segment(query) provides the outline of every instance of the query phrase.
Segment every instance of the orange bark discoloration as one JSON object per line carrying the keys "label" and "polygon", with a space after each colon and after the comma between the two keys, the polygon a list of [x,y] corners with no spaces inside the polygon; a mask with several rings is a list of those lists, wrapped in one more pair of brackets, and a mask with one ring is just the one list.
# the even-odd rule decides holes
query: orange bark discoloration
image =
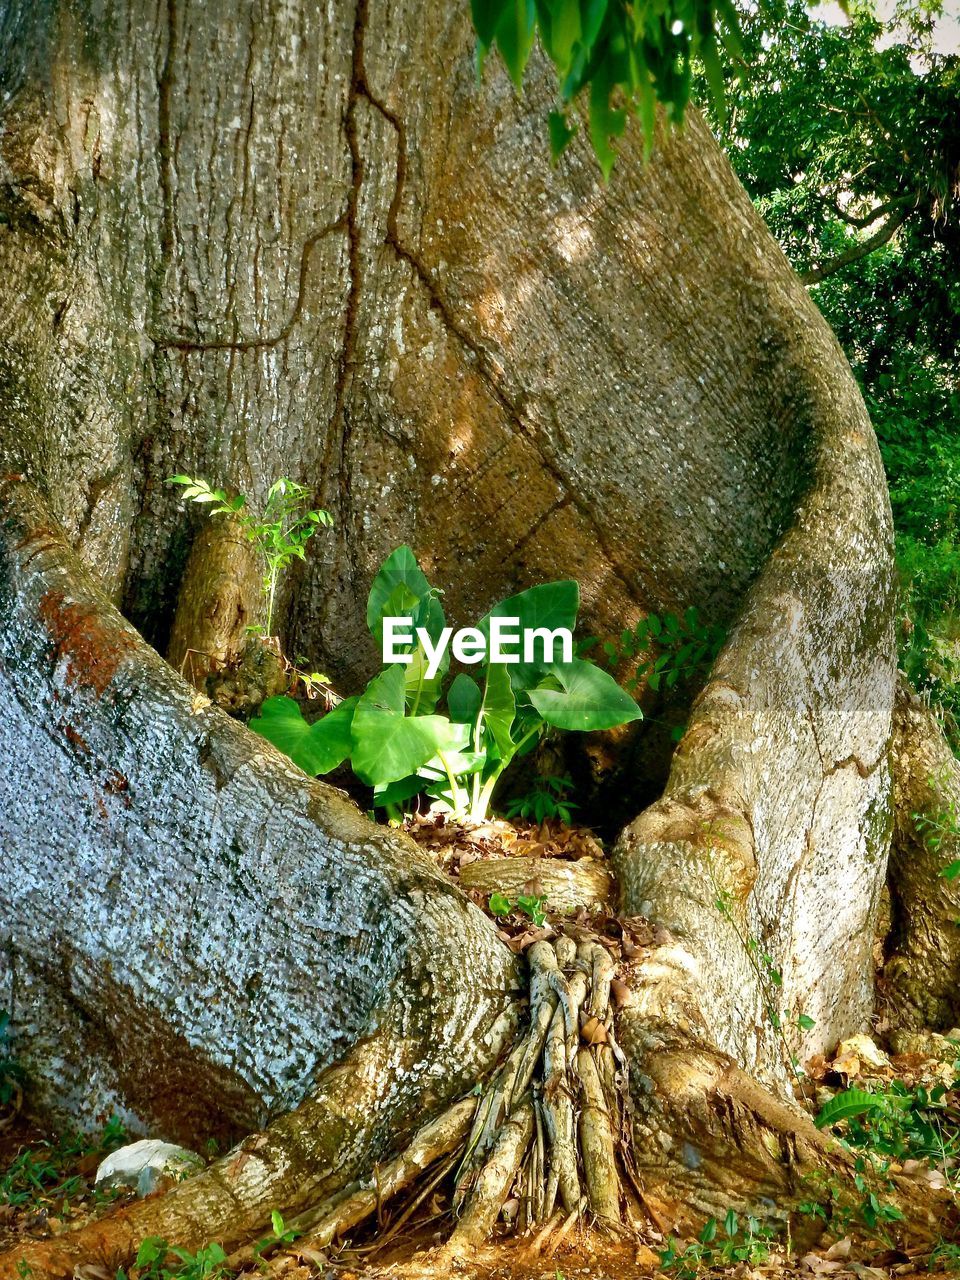
{"label": "orange bark discoloration", "polygon": [[110,685],[123,657],[133,646],[133,639],[124,631],[105,628],[95,611],[88,606],[67,601],[62,592],[48,591],[43,596],[38,611],[59,655],[67,659],[67,681],[74,686],[90,688],[96,695],[102,695]]}

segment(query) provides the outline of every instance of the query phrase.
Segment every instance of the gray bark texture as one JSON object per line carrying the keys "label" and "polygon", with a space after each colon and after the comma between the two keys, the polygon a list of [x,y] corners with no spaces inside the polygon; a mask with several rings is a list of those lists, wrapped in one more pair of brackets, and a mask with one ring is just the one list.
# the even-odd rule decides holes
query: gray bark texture
{"label": "gray bark texture", "polygon": [[[174,1136],[235,1135],[298,1107],[268,1141],[306,1143],[318,1183],[348,1180],[493,1065],[516,1017],[516,965],[485,921],[401,835],[377,827],[198,696],[163,660],[197,521],[163,479],[181,471],[242,489],[256,505],[280,473],[306,484],[337,519],[286,583],[281,614],[286,648],[331,671],[348,693],[375,665],[362,614],[371,574],[394,545],[411,543],[456,625],[472,621],[506,593],[552,577],[579,579],[587,632],[618,632],[648,611],[697,607],[731,636],[693,710],[662,798],[628,825],[615,850],[625,908],[666,927],[643,961],[620,1035],[633,1061],[638,1157],[652,1194],[697,1208],[793,1193],[803,1168],[829,1157],[790,1103],[785,1058],[823,1049],[863,1026],[873,1006],[871,949],[892,824],[889,750],[895,682],[891,519],[876,441],[844,357],[696,113],[644,163],[634,137],[606,188],[583,139],[551,170],[545,125],[553,90],[537,59],[522,101],[494,59],[478,84],[467,5],[385,0],[322,6],[286,0],[43,0],[0,3],[0,467],[0,594],[1,1004],[9,1004],[44,1105],[92,1123],[110,1109]],[[240,1196],[250,1220],[297,1199],[286,1176],[305,1158],[284,1145],[271,1180]],[[360,1082],[347,1138],[328,1120],[345,1076]],[[650,790],[623,742],[617,785],[627,801]],[[772,1031],[762,951],[783,977],[774,997],[789,1043]],[[227,1192],[204,1219],[212,1235],[226,1222]],[[817,1022],[804,1036],[791,1029],[801,1011]],[[216,563],[186,581],[217,581]]]}

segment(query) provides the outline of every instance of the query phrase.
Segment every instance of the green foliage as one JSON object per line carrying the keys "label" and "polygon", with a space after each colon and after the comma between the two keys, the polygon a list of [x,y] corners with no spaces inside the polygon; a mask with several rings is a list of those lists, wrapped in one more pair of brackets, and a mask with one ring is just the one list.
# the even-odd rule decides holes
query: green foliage
{"label": "green foliage", "polygon": [[269,489],[262,514],[258,516],[248,510],[245,497],[241,494],[229,499],[224,489],[214,489],[203,479],[179,475],[168,478],[168,483],[182,485],[185,499],[210,506],[210,515],[230,515],[237,520],[244,534],[256,547],[266,567],[263,581],[267,604],[266,633],[272,634],[273,616],[277,586],[282,575],[294,559],[305,559],[305,546],[319,527],[333,525],[333,517],[324,509],[309,509],[310,493],[308,489],[286,477],[278,478]]}
{"label": "green foliage", "polygon": [[541,896],[529,895],[521,895],[514,899],[510,899],[502,893],[496,892],[490,895],[489,904],[490,913],[497,917],[505,917],[510,915],[515,911],[519,911],[528,917],[537,929],[545,923],[545,898]]}
{"label": "green foliage", "polygon": [[[624,661],[638,660],[632,675],[626,682],[627,689],[632,690],[645,683],[655,691],[691,683],[706,677],[726,640],[726,630],[719,625],[703,623],[695,606],[691,606],[681,615],[668,612],[661,615],[653,613],[647,615],[632,629],[626,629],[617,637],[603,641],[600,648],[604,659],[612,668]],[[601,642],[592,637],[581,646],[581,652],[586,652]],[[674,736],[682,736],[682,726]]]}
{"label": "green foliage", "polygon": [[128,1136],[121,1122],[115,1116],[107,1124],[99,1140],[92,1142],[81,1134],[68,1133],[45,1145],[21,1150],[0,1176],[0,1204],[15,1207],[34,1205],[38,1207],[68,1206],[70,1201],[86,1191],[85,1178],[67,1171],[85,1156],[105,1154],[128,1141]]}
{"label": "green foliage", "polygon": [[547,776],[536,779],[533,788],[528,792],[512,800],[504,811],[507,818],[523,818],[541,824],[547,819],[557,818],[569,825],[572,819],[572,811],[578,807],[567,795],[573,788],[573,781],[568,777]]}
{"label": "green foliage", "polygon": [[694,1280],[703,1269],[738,1265],[756,1266],[768,1261],[774,1233],[761,1225],[757,1219],[750,1215],[742,1225],[735,1211],[731,1207],[720,1225],[712,1216],[704,1226],[697,1241],[689,1243],[682,1251],[675,1237],[669,1236],[666,1249],[660,1253],[660,1266],[665,1271],[675,1271],[680,1280]]}
{"label": "green foliage", "polygon": [[901,1081],[894,1080],[884,1088],[870,1091],[859,1088],[850,1088],[838,1094],[825,1105],[815,1120],[819,1128],[837,1127],[848,1146],[899,1162],[909,1159],[925,1161],[932,1167],[951,1167],[960,1154],[960,1134],[957,1130],[957,1095],[960,1085],[959,1077],[951,1086],[943,1085],[909,1087]]}
{"label": "green foliage", "polygon": [[281,1245],[291,1244],[302,1233],[287,1226],[279,1211],[273,1210],[271,1214],[272,1233],[260,1240],[253,1248],[254,1256],[258,1259],[262,1258],[265,1253]]}
{"label": "green foliage", "polygon": [[951,1272],[960,1272],[960,1244],[945,1240],[941,1238],[931,1253],[929,1260],[929,1267],[931,1271],[939,1268]]}
{"label": "green foliage", "polygon": [[837,1094],[823,1107],[815,1120],[817,1127],[823,1128],[861,1115],[869,1111],[878,1109],[882,1104],[882,1098],[865,1090],[857,1088],[851,1088],[841,1093]]}
{"label": "green foliage", "polygon": [[[461,671],[448,683],[448,656],[431,676],[427,652],[415,633],[420,627],[436,645],[446,624],[437,592],[430,586],[409,548],[403,546],[389,556],[371,586],[367,610],[367,624],[376,641],[382,639],[384,617],[410,618],[412,642],[399,650],[410,657],[409,664],[391,663],[369,682],[364,694],[341,703],[334,711],[307,727],[297,706],[284,699],[269,699],[250,727],[285,751],[307,772],[323,773],[349,759],[354,773],[374,789],[374,804],[391,812],[421,792],[458,818],[484,821],[496,783],[515,757],[530,751],[547,727],[595,731],[641,718],[640,709],[609,675],[579,656],[568,662],[548,660],[544,646],[527,661],[505,664],[484,659],[478,668],[480,679]],[[493,617],[519,618],[521,633],[534,628],[575,628],[580,593],[574,581],[541,584],[499,603],[476,627],[488,642]],[[445,700],[446,714],[436,711]]]}
{"label": "green foliage", "polygon": [[709,86],[721,110],[725,81],[720,58],[721,48],[734,57],[739,55],[738,19],[731,0],[661,0],[655,4],[633,4],[623,0],[470,0],[478,44],[478,67],[481,73],[488,51],[495,45],[519,91],[536,36],[557,75],[561,109],[550,114],[549,127],[552,156],[556,161],[578,128],[571,115],[572,105],[581,93],[586,97],[591,144],[604,176],[608,179],[616,159],[613,142],[624,133],[629,113],[639,117],[647,150],[653,145],[657,101],[664,105],[668,121],[681,123],[691,92],[693,60],[697,58],[706,71]]}
{"label": "green foliage", "polygon": [[[948,840],[953,843],[960,842],[960,819],[955,802],[951,801],[934,811],[917,812],[912,815],[918,829],[923,835],[924,844],[934,853],[939,853],[944,842]],[[951,881],[960,876],[960,859],[953,859],[942,867],[939,873],[943,878]],[[933,796],[939,798],[940,794],[936,779],[932,777],[927,780],[929,788]]]}
{"label": "green foliage", "polygon": [[181,1247],[169,1245],[166,1240],[156,1237],[148,1237],[141,1243],[135,1260],[133,1276],[138,1280],[218,1280],[228,1274],[226,1269],[227,1255],[219,1244],[211,1243],[193,1253]]}

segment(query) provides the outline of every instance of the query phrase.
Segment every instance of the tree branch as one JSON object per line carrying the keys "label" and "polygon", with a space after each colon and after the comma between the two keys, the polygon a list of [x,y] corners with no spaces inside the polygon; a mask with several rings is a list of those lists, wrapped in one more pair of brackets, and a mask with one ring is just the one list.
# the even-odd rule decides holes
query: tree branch
{"label": "tree branch", "polygon": [[909,216],[910,208],[906,207],[895,211],[882,226],[871,236],[839,254],[834,258],[811,269],[800,276],[803,285],[812,285],[822,281],[848,265],[861,259],[888,242]]}
{"label": "tree branch", "polygon": [[915,202],[915,197],[912,193],[889,200],[877,206],[863,217],[856,217],[843,210],[835,200],[831,201],[832,210],[837,216],[850,225],[859,229],[863,229],[872,225],[882,217],[898,209],[911,205]]}

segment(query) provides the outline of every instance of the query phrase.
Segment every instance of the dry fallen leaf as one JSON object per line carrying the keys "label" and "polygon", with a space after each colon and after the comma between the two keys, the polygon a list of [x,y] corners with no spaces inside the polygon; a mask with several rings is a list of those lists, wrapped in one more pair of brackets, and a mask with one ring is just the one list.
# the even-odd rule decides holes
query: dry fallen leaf
{"label": "dry fallen leaf", "polygon": [[818,1254],[808,1252],[801,1260],[801,1264],[815,1274],[833,1274],[844,1269],[846,1264],[842,1261],[830,1261]]}
{"label": "dry fallen leaf", "polygon": [[607,1043],[608,1035],[605,1025],[596,1017],[582,1011],[580,1017],[580,1035],[585,1044],[592,1045]]}
{"label": "dry fallen leaf", "polygon": [[628,984],[619,978],[614,978],[611,983],[611,994],[615,1003],[618,1008],[623,1008],[629,1005],[631,998],[631,993]]}

